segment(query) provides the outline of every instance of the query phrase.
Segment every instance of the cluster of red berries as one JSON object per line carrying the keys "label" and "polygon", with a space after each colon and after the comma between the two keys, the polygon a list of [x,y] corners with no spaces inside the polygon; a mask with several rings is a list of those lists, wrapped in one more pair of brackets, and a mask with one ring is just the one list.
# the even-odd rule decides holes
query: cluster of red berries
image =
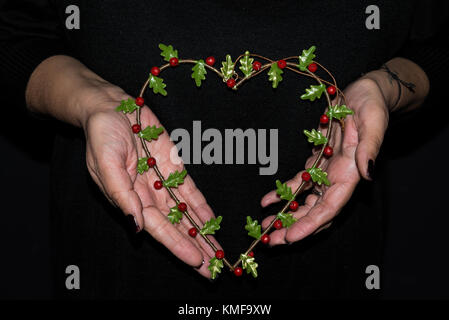
{"label": "cluster of red berries", "polygon": [[[169,61],[169,65],[173,67],[179,65],[179,59],[173,56]],[[160,72],[160,67],[153,66],[150,71],[153,76],[159,76]],[[213,56],[206,57],[206,64],[212,67],[216,61]],[[233,88],[236,84],[235,79],[231,78],[226,81],[227,88]],[[262,66],[261,62],[255,61],[252,66],[256,72],[261,70]],[[277,61],[277,65],[280,69],[284,69],[287,65],[286,61],[281,59]],[[308,66],[308,70],[313,73],[317,71],[318,67],[316,63],[312,63]],[[331,95],[335,95],[337,90],[335,86],[329,86],[326,91]]]}

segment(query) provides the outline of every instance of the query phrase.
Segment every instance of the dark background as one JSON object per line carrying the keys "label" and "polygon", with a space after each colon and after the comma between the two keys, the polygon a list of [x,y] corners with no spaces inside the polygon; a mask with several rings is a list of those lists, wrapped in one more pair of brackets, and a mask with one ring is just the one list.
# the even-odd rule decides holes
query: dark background
{"label": "dark background", "polygon": [[[381,268],[381,295],[385,299],[424,298],[428,299],[449,298],[449,260],[447,252],[449,218],[446,204],[448,173],[445,164],[448,156],[447,143],[449,138],[448,115],[445,93],[434,92],[432,97],[419,111],[406,115],[395,115],[391,120],[382,151],[377,162],[375,179],[383,182],[387,199],[385,214],[384,262]],[[2,100],[2,123],[0,127],[0,139],[1,197],[2,201],[0,243],[1,260],[0,267],[0,298],[26,299],[46,299],[53,298],[49,222],[49,185],[50,163],[55,122],[49,119],[33,117],[23,111],[22,98],[11,96],[0,88]]]}
{"label": "dark background", "polygon": [[[449,261],[447,252],[449,218],[446,204],[448,172],[445,166],[449,133],[447,122],[448,110],[442,96],[436,95],[417,112],[392,118],[382,151],[377,163],[376,179],[380,179],[385,187],[387,196],[385,248],[384,263],[381,267],[381,290],[383,298],[449,298]],[[43,299],[52,297],[51,256],[49,233],[49,174],[54,121],[10,112],[15,99],[11,98],[12,104],[3,104],[5,120],[0,129],[0,146],[2,153],[0,160],[1,175],[2,219],[0,237],[1,262],[0,267],[0,298],[22,298]]]}

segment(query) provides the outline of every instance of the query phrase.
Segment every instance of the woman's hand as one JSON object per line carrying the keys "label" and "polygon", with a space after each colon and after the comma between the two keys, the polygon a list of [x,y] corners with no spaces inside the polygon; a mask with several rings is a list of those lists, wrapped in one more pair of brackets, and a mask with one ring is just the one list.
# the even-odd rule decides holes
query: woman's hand
{"label": "woman's hand", "polygon": [[[202,237],[191,238],[187,233],[191,227],[190,222],[184,217],[180,224],[172,225],[167,217],[171,207],[176,205],[165,189],[156,190],[153,185],[159,179],[154,170],[150,170],[142,175],[137,173],[138,156],[144,158],[145,154],[140,142],[131,131],[132,124],[136,123],[135,114],[125,115],[112,110],[102,111],[91,115],[84,128],[86,134],[87,150],[87,166],[92,177],[108,199],[126,214],[135,217],[136,231],[145,230],[169,249],[173,254],[186,263],[194,267],[202,266],[199,271],[203,276],[210,277],[206,262],[203,266],[203,261],[208,261],[214,256],[214,252]],[[202,225],[214,216],[203,195],[196,187],[191,177],[187,175],[183,183],[174,192],[180,201],[186,203],[190,214],[198,225]],[[175,165],[170,158],[170,153],[175,146],[165,131],[156,141],[152,141],[149,147],[151,154],[156,160],[161,173],[166,177],[176,170],[180,171],[184,169],[182,163]],[[159,121],[149,108],[143,107],[141,111],[141,122],[143,128],[150,125],[162,126]],[[112,107],[119,106],[120,100],[130,98],[122,93],[120,99],[113,99],[107,103]],[[220,246],[214,241],[217,247]]]}
{"label": "woman's hand", "polygon": [[[354,82],[344,90],[347,105],[354,111],[354,115],[346,118],[343,132],[336,121],[329,144],[333,149],[333,156],[328,159],[323,157],[320,167],[327,172],[331,185],[314,188],[323,195],[311,194],[307,196],[304,204],[292,215],[299,220],[289,228],[274,231],[271,235],[270,245],[275,245],[295,242],[320,231],[328,227],[350,198],[361,177],[368,180],[372,180],[375,160],[379,152],[388,124],[390,110],[394,109],[415,107],[421,104],[428,92],[428,81],[423,71],[416,65],[410,61],[400,58],[396,58],[388,63],[390,68],[399,74],[404,74],[409,77],[414,75],[420,86],[413,93],[403,89],[404,95],[398,98],[398,87],[399,83],[390,79],[388,73],[381,71],[375,71]],[[261,205],[265,207],[280,200],[275,191],[271,191],[261,199]],[[302,182],[301,176],[302,171],[287,183],[294,191]],[[316,149],[306,163],[306,168],[311,167],[319,153]],[[263,221],[262,225],[265,229],[275,216],[270,216]],[[321,132],[326,133],[326,128],[320,128]],[[312,183],[307,183],[308,188],[312,187]],[[334,106],[338,101],[333,101]]]}
{"label": "woman's hand", "polygon": [[[101,79],[75,60],[68,57],[56,57],[38,67],[37,75],[33,75],[30,81],[27,97],[32,110],[48,113],[60,119],[82,127],[86,137],[86,151],[87,167],[93,179],[110,202],[118,207],[135,222],[136,231],[145,230],[165,246],[182,261],[194,267],[205,277],[210,277],[207,261],[214,256],[214,252],[202,237],[191,238],[188,234],[190,223],[185,217],[180,224],[172,225],[167,217],[171,207],[176,205],[165,190],[154,190],[154,182],[159,179],[152,169],[142,175],[137,173],[138,158],[146,156],[140,142],[130,128],[136,121],[135,114],[128,115],[114,111],[121,101],[130,98],[123,90]],[[183,184],[173,191],[181,201],[186,203],[190,214],[197,224],[202,225],[214,216],[203,195],[197,188],[190,176],[186,176]],[[165,177],[175,170],[181,171],[183,166],[182,162],[173,163],[170,153],[175,146],[165,132],[149,145],[150,152],[157,162],[160,170]],[[148,107],[142,107],[141,112],[142,129],[150,125],[161,126],[160,122]],[[38,87],[43,81],[47,84],[43,96]],[[62,69],[66,71],[65,77],[58,79]],[[210,238],[219,249],[220,247],[214,239]],[[57,76],[53,73],[58,70]]]}

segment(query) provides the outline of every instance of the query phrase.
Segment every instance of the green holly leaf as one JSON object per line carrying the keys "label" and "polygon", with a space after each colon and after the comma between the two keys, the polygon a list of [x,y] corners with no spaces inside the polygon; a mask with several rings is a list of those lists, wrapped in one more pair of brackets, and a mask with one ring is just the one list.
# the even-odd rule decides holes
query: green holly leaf
{"label": "green holly leaf", "polygon": [[354,114],[353,110],[349,109],[346,105],[337,105],[332,107],[330,107],[326,114],[329,118],[334,118],[340,120],[346,118],[347,115],[352,115]]}
{"label": "green holly leaf", "polygon": [[143,174],[145,172],[149,170],[149,166],[147,162],[148,158],[146,157],[142,157],[144,158],[139,158],[137,167],[137,171],[139,174]]}
{"label": "green holly leaf", "polygon": [[216,231],[220,229],[220,224],[222,220],[222,216],[218,216],[215,220],[215,218],[211,218],[210,220],[206,222],[200,232],[203,235],[211,234],[215,234],[215,230]]}
{"label": "green holly leaf", "polygon": [[251,75],[253,71],[253,67],[252,65],[254,61],[254,59],[249,57],[249,51],[245,51],[245,56],[239,60],[241,65],[239,68],[243,73],[247,77]]}
{"label": "green holly leaf", "polygon": [[284,80],[283,79],[281,75],[283,73],[282,69],[279,68],[276,62],[274,62],[273,64],[272,62],[270,69],[268,73],[269,77],[269,81],[272,81],[272,87],[276,89],[280,81]]}
{"label": "green holly leaf", "polygon": [[166,87],[166,84],[164,83],[162,78],[158,77],[155,76],[151,74],[149,78],[149,87],[152,88],[154,93],[157,94],[161,94],[164,96],[168,95],[167,94],[167,92],[164,88]]}
{"label": "green holly leaf", "polygon": [[279,212],[277,215],[277,217],[280,221],[281,219],[282,225],[283,227],[287,228],[294,224],[297,220],[297,219],[293,217],[292,213],[285,213]]}
{"label": "green holly leaf", "polygon": [[195,66],[191,69],[193,72],[191,76],[195,81],[197,87],[200,87],[201,85],[202,80],[206,80],[205,75],[207,74],[206,70],[204,66],[205,62],[201,59],[196,62]]}
{"label": "green holly leaf", "polygon": [[172,57],[178,58],[178,51],[173,49],[173,47],[172,45],[168,45],[168,46],[161,43],[160,43],[158,47],[162,50],[161,55],[162,56],[163,56],[165,61],[169,61]]}
{"label": "green holly leaf", "polygon": [[281,198],[282,199],[287,200],[289,201],[294,199],[291,188],[287,186],[287,183],[283,183],[283,185],[280,180],[276,180],[276,184],[277,188],[276,192]]}
{"label": "green holly leaf", "polygon": [[307,100],[307,99],[313,102],[316,98],[321,98],[322,93],[326,90],[326,88],[324,84],[319,84],[321,85],[311,85],[311,87],[307,89],[306,88],[306,93],[301,96],[302,101],[303,100]]}
{"label": "green holly leaf", "polygon": [[254,222],[250,216],[247,216],[247,223],[245,226],[245,230],[249,231],[248,232],[248,235],[255,238],[255,239],[259,239],[261,236],[261,226],[259,225],[257,220],[254,220]]}
{"label": "green holly leaf", "polygon": [[324,183],[325,185],[329,186],[330,184],[330,183],[327,177],[327,173],[325,172],[320,168],[310,168],[306,170],[311,176],[312,180],[320,185]]}
{"label": "green holly leaf", "polygon": [[249,257],[248,255],[242,254],[241,253],[240,258],[242,261],[242,268],[246,270],[248,275],[250,272],[254,278],[256,278],[258,274],[257,273],[257,269],[258,265],[255,261],[255,258],[253,257]]}
{"label": "green holly leaf", "polygon": [[314,53],[314,52],[316,49],[316,47],[314,45],[307,50],[303,50],[302,54],[299,58],[299,66],[298,66],[301,71],[306,71],[307,67],[312,63],[314,58],[316,57]]}
{"label": "green holly leaf", "polygon": [[226,81],[232,77],[234,73],[234,68],[235,64],[232,61],[232,59],[230,55],[228,55],[230,54],[226,55],[226,61],[222,62],[222,68],[220,69],[224,80]]}
{"label": "green holly leaf", "polygon": [[209,260],[209,264],[208,268],[211,274],[211,279],[215,279],[216,278],[218,273],[221,273],[222,267],[223,269],[223,264],[222,260],[218,259],[215,257],[213,257],[213,258]]}
{"label": "green holly leaf", "polygon": [[179,207],[175,206],[171,208],[170,207],[170,212],[168,215],[168,217],[170,221],[172,224],[179,223],[182,218],[183,214],[178,208]]}
{"label": "green holly leaf", "polygon": [[305,130],[303,131],[304,133],[308,138],[308,142],[310,143],[314,143],[315,146],[322,145],[326,143],[327,143],[327,139],[321,132],[314,129],[312,129],[312,131]]}
{"label": "green holly leaf", "polygon": [[136,105],[135,100],[134,100],[130,98],[127,100],[122,100],[120,104],[116,109],[117,112],[121,112],[120,111],[126,114],[127,113],[132,113],[137,109],[140,107]]}
{"label": "green holly leaf", "polygon": [[142,130],[138,133],[139,137],[140,137],[148,141],[150,141],[158,139],[158,136],[164,131],[163,127],[156,127],[154,124],[153,126],[149,126]]}
{"label": "green holly leaf", "polygon": [[163,183],[164,187],[177,188],[178,186],[179,185],[184,183],[184,179],[187,174],[187,172],[185,169],[180,172],[176,171],[172,173],[171,172],[169,176]]}

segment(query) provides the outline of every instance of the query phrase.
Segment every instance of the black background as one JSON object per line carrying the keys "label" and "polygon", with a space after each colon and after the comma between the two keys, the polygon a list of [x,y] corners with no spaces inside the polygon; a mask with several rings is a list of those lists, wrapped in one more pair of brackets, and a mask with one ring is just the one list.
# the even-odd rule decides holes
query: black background
{"label": "black background", "polygon": [[[409,115],[393,116],[376,169],[376,179],[381,179],[386,189],[388,204],[385,213],[387,217],[384,262],[381,268],[381,290],[383,298],[448,298],[449,278],[449,262],[447,251],[449,218],[446,201],[449,174],[445,165],[447,161],[447,142],[449,138],[449,128],[447,124],[447,107],[442,96],[436,96],[433,100],[429,100],[419,111]],[[56,124],[53,120],[33,118],[25,114],[19,116],[6,110],[4,116],[8,118],[1,127],[0,146],[2,153],[1,161],[2,229],[0,236],[1,259],[0,270],[0,298],[24,298],[43,299],[52,297],[51,256],[49,233],[49,179],[52,138],[52,129]]]}
{"label": "black background", "polygon": [[[446,168],[448,132],[446,95],[436,94],[417,112],[392,118],[377,165],[375,179],[382,181],[387,194],[385,247],[384,262],[381,268],[381,293],[383,298],[449,298],[449,260],[447,252],[449,218],[446,204],[448,173]],[[1,260],[0,267],[0,298],[12,298],[45,299],[53,297],[52,288],[51,252],[49,234],[49,185],[50,163],[54,127],[57,123],[52,120],[32,117],[24,112],[20,114],[22,98],[9,96],[7,92],[2,92],[2,124],[0,128],[0,139],[1,197],[2,201],[0,243]]]}

